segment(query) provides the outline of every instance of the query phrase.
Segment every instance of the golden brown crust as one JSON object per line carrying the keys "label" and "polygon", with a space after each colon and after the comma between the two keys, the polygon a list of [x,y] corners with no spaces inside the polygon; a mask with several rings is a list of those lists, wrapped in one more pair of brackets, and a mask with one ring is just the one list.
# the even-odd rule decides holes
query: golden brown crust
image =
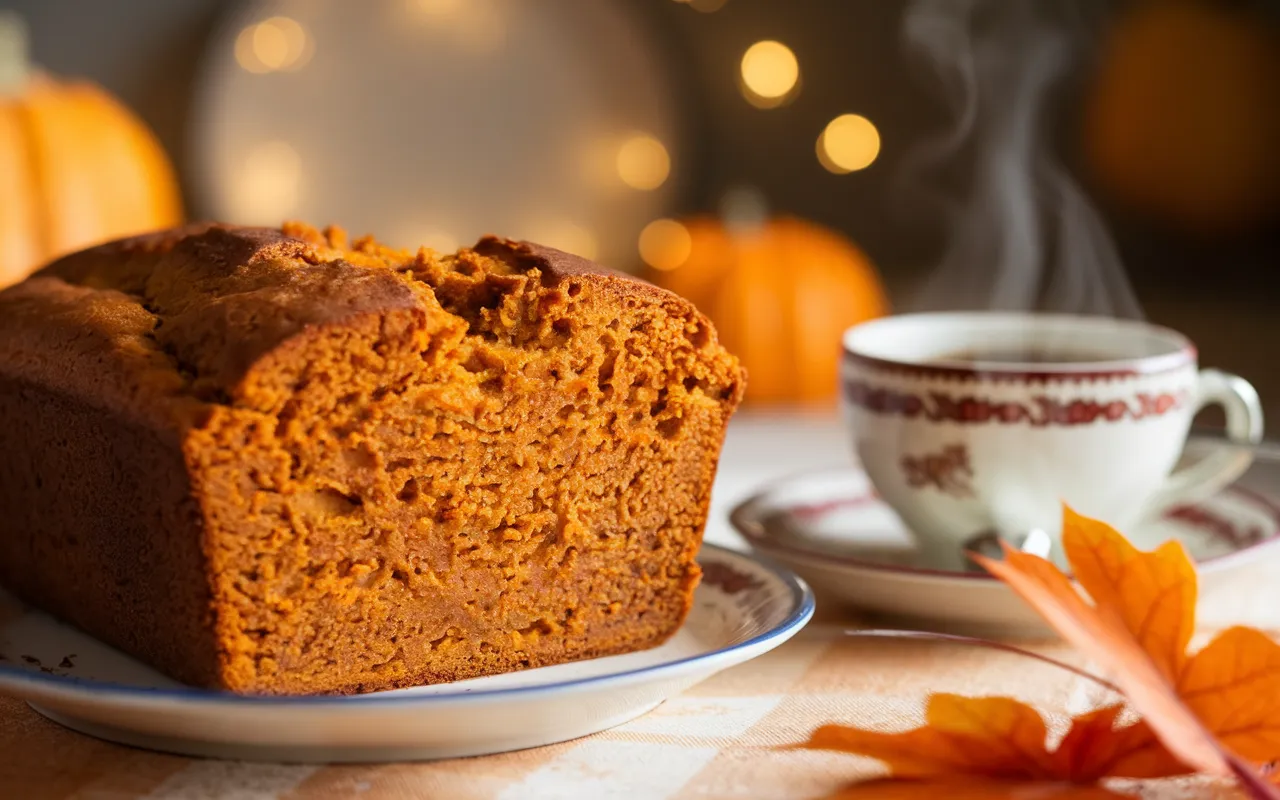
{"label": "golden brown crust", "polygon": [[113,289],[133,296],[140,307],[154,317],[153,337],[160,348],[174,358],[176,370],[188,374],[194,393],[203,399],[234,403],[246,400],[243,381],[254,364],[289,340],[308,330],[339,323],[364,314],[425,311],[422,297],[407,280],[385,268],[347,263],[340,253],[278,230],[204,224],[105,244],[55,261],[37,275],[95,289]]}
{"label": "golden brown crust", "polygon": [[[278,230],[204,224],[106,244],[61,259],[0,296],[0,449],[12,454],[0,501],[0,577],[20,594],[184,680],[251,693],[351,692],[454,679],[652,646],[672,634],[688,610],[698,573],[695,561],[725,423],[742,396],[743,374],[701,313],[669,292],[547,247],[489,237],[454,255],[402,251],[293,223]],[[59,554],[33,562],[29,555],[52,543]],[[171,613],[153,608],[166,593],[177,598]],[[155,503],[136,496],[151,485]]]}
{"label": "golden brown crust", "polygon": [[628,290],[644,293],[657,300],[678,299],[676,295],[634,276],[609,269],[574,254],[526,241],[513,240],[490,235],[480,238],[473,250],[487,256],[506,260],[523,273],[536,268],[542,273],[545,285],[555,285],[569,277],[583,277],[605,283],[616,280],[623,281]]}

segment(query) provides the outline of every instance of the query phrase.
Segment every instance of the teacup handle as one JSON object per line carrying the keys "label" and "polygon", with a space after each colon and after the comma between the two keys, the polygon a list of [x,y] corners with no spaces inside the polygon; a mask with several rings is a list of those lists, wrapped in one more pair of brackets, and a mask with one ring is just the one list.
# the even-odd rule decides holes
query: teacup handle
{"label": "teacup handle", "polygon": [[[1221,448],[1195,463],[1173,472],[1160,489],[1146,504],[1145,514],[1151,514],[1177,504],[1197,501],[1211,495],[1231,483],[1247,470],[1253,459],[1252,447],[1227,447]],[[1258,394],[1251,384],[1239,376],[1212,369],[1199,371],[1196,400],[1196,410],[1213,403],[1222,405],[1225,411],[1227,441],[1241,445],[1255,445],[1261,441],[1263,430],[1263,412]]]}

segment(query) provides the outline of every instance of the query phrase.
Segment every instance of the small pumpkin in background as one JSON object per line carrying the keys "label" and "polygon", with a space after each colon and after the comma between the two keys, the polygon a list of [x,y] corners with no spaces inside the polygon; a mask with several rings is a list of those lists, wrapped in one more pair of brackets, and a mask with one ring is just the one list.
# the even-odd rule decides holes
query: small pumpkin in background
{"label": "small pumpkin in background", "polygon": [[15,283],[52,258],[95,243],[179,223],[183,217],[175,173],[157,140],[147,127],[108,93],[87,82],[64,82],[32,70],[27,60],[25,27],[19,18],[10,13],[0,13],[0,287]]}
{"label": "small pumpkin in background", "polygon": [[813,405],[833,403],[837,395],[841,337],[849,326],[888,313],[888,302],[878,274],[863,252],[843,236],[818,224],[786,216],[751,225],[727,225],[716,218],[702,217],[679,223],[665,220],[667,247],[651,241],[647,251],[642,237],[642,256],[654,266],[647,278],[687,298],[712,319],[723,345],[740,358],[748,373],[746,403],[753,405]]}
{"label": "small pumpkin in background", "polygon": [[1227,0],[1140,0],[1120,13],[1105,42],[1092,86],[1085,99],[1084,154],[1101,188],[1134,209],[1205,234],[1235,233],[1280,215],[1280,22],[1254,8]]}

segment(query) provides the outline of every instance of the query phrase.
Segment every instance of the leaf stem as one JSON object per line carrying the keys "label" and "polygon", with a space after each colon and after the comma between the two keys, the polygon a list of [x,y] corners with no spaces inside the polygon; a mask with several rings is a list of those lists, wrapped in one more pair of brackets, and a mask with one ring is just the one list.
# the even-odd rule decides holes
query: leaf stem
{"label": "leaf stem", "polygon": [[1000,642],[962,635],[923,631],[888,629],[844,629],[843,635],[856,638],[878,638],[916,640],[945,642],[975,646],[1025,656],[1059,668],[1091,681],[1100,686],[1123,697],[1124,695],[1120,688],[1114,684],[1082,669],[1050,657]]}
{"label": "leaf stem", "polygon": [[1280,792],[1263,777],[1249,764],[1234,754],[1224,750],[1224,756],[1247,796],[1256,800],[1275,800],[1280,797]]}

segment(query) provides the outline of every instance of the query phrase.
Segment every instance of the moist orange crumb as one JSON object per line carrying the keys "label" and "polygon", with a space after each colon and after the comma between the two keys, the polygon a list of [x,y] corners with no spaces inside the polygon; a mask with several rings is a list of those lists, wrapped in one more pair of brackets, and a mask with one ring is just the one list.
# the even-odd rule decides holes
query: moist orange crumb
{"label": "moist orange crumb", "polygon": [[290,223],[280,230],[201,225],[115,242],[68,256],[0,295],[0,568],[0,580],[19,596],[184,682],[254,694],[352,693],[447,681],[653,647],[671,636],[687,615],[699,573],[695,564],[725,426],[742,395],[744,376],[703,315],[673,294],[549,248],[490,237],[455,254],[402,251]]}

